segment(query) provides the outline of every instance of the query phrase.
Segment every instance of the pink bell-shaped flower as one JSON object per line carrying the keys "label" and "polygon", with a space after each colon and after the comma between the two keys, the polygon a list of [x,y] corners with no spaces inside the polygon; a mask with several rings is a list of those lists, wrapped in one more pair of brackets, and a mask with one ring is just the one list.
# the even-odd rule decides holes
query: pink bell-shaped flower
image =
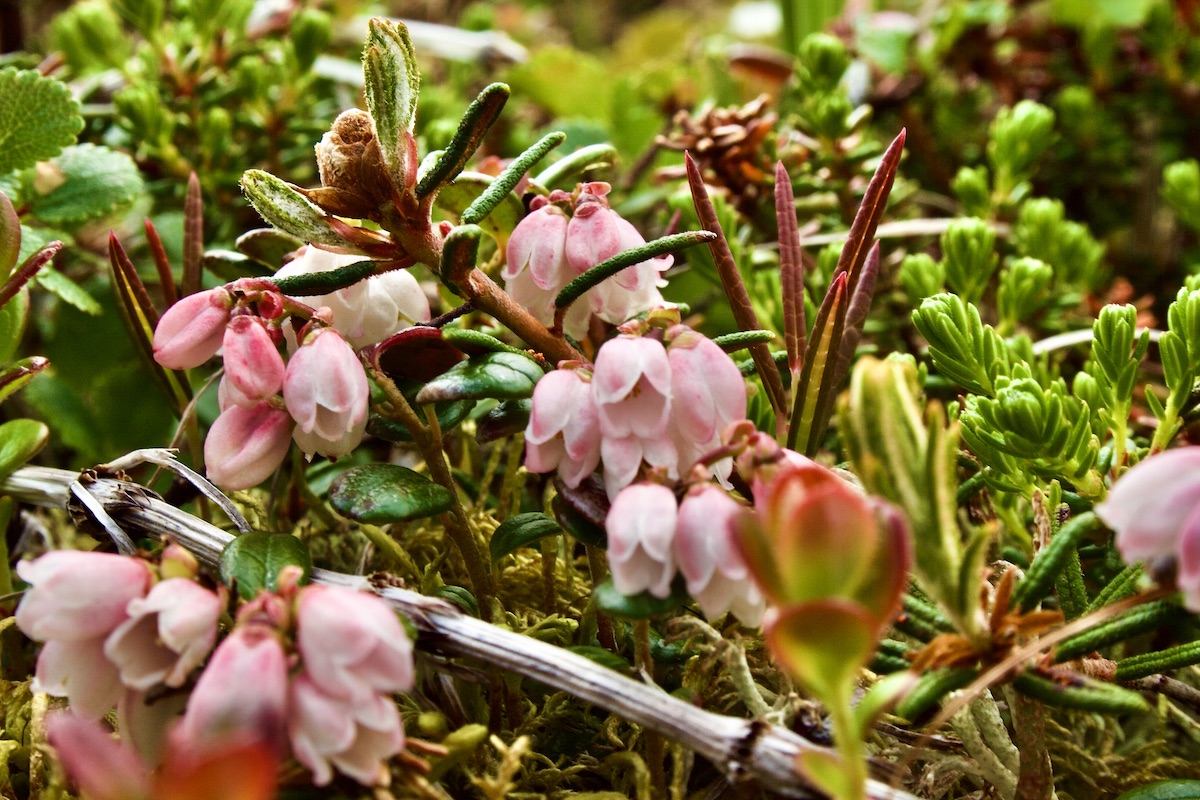
{"label": "pink bell-shaped flower", "polygon": [[161,581],[144,597],[134,599],[126,606],[129,617],[114,630],[105,642],[105,655],[120,671],[122,683],[133,689],[147,690],[159,683],[175,689],[182,686],[191,672],[203,662],[215,643],[218,623],[224,604],[219,596],[190,579],[179,577]]}
{"label": "pink bell-shaped flower", "polygon": [[1176,584],[1183,593],[1185,607],[1200,614],[1200,447],[1183,447],[1151,456],[1133,467],[1116,482],[1104,501],[1095,507],[1095,514],[1116,532],[1115,543],[1123,559],[1129,563],[1146,561],[1152,570],[1173,563],[1176,573]]}
{"label": "pink bell-shaped flower", "polygon": [[297,432],[317,438],[296,439],[307,454],[315,452],[332,457],[343,455],[361,440],[361,426],[365,425],[369,393],[369,386],[362,366],[355,353],[336,330],[331,328],[318,328],[309,334],[288,363],[284,381],[283,395],[288,411],[297,423]]}
{"label": "pink bell-shaped flower", "polygon": [[[721,444],[720,435],[732,422],[746,418],[747,397],[744,378],[731,358],[709,338],[683,325],[676,325],[667,332],[669,343],[667,351],[671,374],[672,406],[671,421],[672,436],[679,453],[678,474],[685,474],[695,462]],[[726,461],[719,470],[720,477],[727,477],[732,468],[732,461]]]}
{"label": "pink bell-shaped flower", "polygon": [[593,399],[591,383],[580,370],[561,368],[541,378],[534,389],[530,419],[526,433],[526,468],[534,472],[546,472],[557,469],[567,485],[573,489],[595,470],[600,458],[600,434],[597,408]]}
{"label": "pink bell-shaped flower", "polygon": [[221,287],[189,295],[173,304],[161,317],[155,330],[152,345],[155,360],[161,365],[170,369],[188,369],[199,366],[216,354],[222,345],[225,327],[230,318],[234,298],[225,288]]}
{"label": "pink bell-shaped flower", "polygon": [[121,692],[118,669],[104,657],[105,639],[128,618],[127,605],[148,593],[152,578],[149,566],[142,560],[117,555],[76,551],[56,551],[17,565],[18,575],[32,586],[22,599],[16,613],[16,624],[28,637],[45,643],[38,660],[32,689],[58,697],[66,697],[77,714],[92,718],[100,717],[115,704]]}
{"label": "pink bell-shaped flower", "polygon": [[[526,272],[535,286],[548,292],[557,292],[576,275],[569,274],[565,252],[567,231],[569,222],[568,218],[559,206],[539,198],[534,208],[516,227],[507,244],[506,264],[501,274],[508,281]],[[565,199],[565,193],[555,192],[556,199]]]}
{"label": "pink bell-shaped flower", "polygon": [[388,694],[410,688],[413,680],[412,646],[395,612],[375,595],[343,587],[312,585],[301,590],[297,603],[297,645],[305,668],[313,683],[329,696],[350,701],[362,699],[376,693]]}
{"label": "pink bell-shaped flower", "polygon": [[604,467],[606,489],[610,498],[635,479],[643,460],[655,467],[666,467],[671,478],[678,478],[678,454],[667,425],[672,408],[672,384],[670,363],[661,342],[649,337],[621,335],[604,343],[597,356],[592,386],[599,417],[601,436],[601,457]]}
{"label": "pink bell-shaped flower", "polygon": [[765,600],[751,576],[743,558],[733,540],[733,522],[745,509],[725,491],[710,482],[694,486],[680,503],[674,545],[675,556],[680,570],[687,580],[688,592],[696,601],[708,619],[716,619],[729,610],[745,625],[756,626],[761,622],[765,608]]}
{"label": "pink bell-shaped flower", "polygon": [[275,343],[260,318],[248,315],[237,315],[231,319],[225,329],[222,348],[222,353],[225,369],[225,378],[237,390],[239,398],[256,403],[266,400],[277,394],[282,386],[285,370],[284,362]]}
{"label": "pink bell-shaped flower", "polygon": [[677,510],[674,493],[663,485],[652,483],[636,483],[622,489],[613,501],[605,521],[608,540],[607,554],[614,586],[622,595],[633,595],[646,591],[659,598],[669,597],[676,568],[673,546],[676,526]]}
{"label": "pink bell-shaped flower", "polygon": [[357,700],[333,697],[322,690],[309,674],[303,672],[293,680],[290,691],[289,736],[295,757],[313,773],[313,784],[323,787],[332,780],[334,768],[366,786],[386,785],[389,776],[382,763],[400,751],[405,741],[401,720],[394,701],[388,695],[373,693]]}
{"label": "pink bell-shaped flower", "polygon": [[176,733],[192,748],[206,750],[219,746],[225,738],[262,740],[269,743],[282,753],[287,713],[288,659],[276,632],[270,626],[258,623],[240,624],[219,644],[196,684]]}
{"label": "pink bell-shaped flower", "polygon": [[292,421],[288,413],[265,401],[249,408],[234,404],[225,408],[209,430],[204,449],[207,475],[214,484],[228,491],[247,489],[257,485],[271,475],[284,460],[291,440]]}

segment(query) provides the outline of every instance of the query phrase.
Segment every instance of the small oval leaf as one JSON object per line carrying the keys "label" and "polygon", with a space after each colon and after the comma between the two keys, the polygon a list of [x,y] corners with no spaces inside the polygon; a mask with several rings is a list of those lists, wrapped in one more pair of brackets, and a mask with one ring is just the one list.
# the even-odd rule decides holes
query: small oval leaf
{"label": "small oval leaf", "polygon": [[433,596],[446,600],[459,608],[466,613],[478,618],[479,614],[478,604],[472,593],[462,586],[448,584],[437,588],[432,592]]}
{"label": "small oval leaf", "polygon": [[421,404],[442,401],[469,399],[522,399],[531,397],[535,383],[544,373],[535,361],[523,355],[507,352],[487,353],[487,354],[461,362],[431,381],[417,394],[416,403]]}
{"label": "small oval leaf", "polygon": [[593,593],[593,603],[598,609],[615,617],[638,620],[666,615],[678,608],[686,598],[686,593],[680,586],[673,586],[673,592],[666,598],[659,598],[645,592],[630,596],[622,595],[609,578],[596,587]]}
{"label": "small oval leaf", "polygon": [[530,512],[516,515],[506,520],[494,531],[489,546],[491,558],[494,563],[518,549],[538,541],[543,538],[561,533],[562,529],[555,520],[544,514],[537,512]]}
{"label": "small oval leaf", "polygon": [[311,572],[311,561],[306,545],[296,537],[286,534],[275,534],[263,532],[249,532],[239,536],[229,543],[222,552],[219,563],[219,574],[222,582],[227,586],[235,587],[242,600],[251,600],[262,591],[276,591],[278,587],[278,578],[283,569],[290,566],[299,566],[303,572],[301,582],[306,584]]}
{"label": "small oval leaf", "polygon": [[477,421],[476,438],[478,442],[485,443],[522,433],[527,429],[532,407],[532,400],[511,400],[502,402],[487,412],[482,418]]}
{"label": "small oval leaf", "polygon": [[5,478],[39,452],[48,441],[49,429],[43,422],[29,419],[15,419],[0,425],[0,479]]}
{"label": "small oval leaf", "polygon": [[1136,788],[1120,795],[1116,800],[1200,800],[1200,780],[1185,780],[1181,779],[1160,781]]}
{"label": "small oval leaf", "polygon": [[[440,429],[443,434],[461,424],[475,407],[477,401],[466,400],[439,403],[434,406]],[[371,412],[367,424],[367,432],[376,437],[394,442],[409,442],[413,440],[407,428],[401,423]]]}
{"label": "small oval leaf", "polygon": [[631,665],[622,657],[604,648],[595,646],[572,646],[564,649],[588,659],[592,662],[616,671],[628,674],[633,671]]}
{"label": "small oval leaf", "polygon": [[446,511],[453,505],[454,495],[446,488],[408,468],[390,464],[369,464],[347,470],[334,480],[329,489],[330,502],[339,513],[361,522],[384,524],[431,516]]}

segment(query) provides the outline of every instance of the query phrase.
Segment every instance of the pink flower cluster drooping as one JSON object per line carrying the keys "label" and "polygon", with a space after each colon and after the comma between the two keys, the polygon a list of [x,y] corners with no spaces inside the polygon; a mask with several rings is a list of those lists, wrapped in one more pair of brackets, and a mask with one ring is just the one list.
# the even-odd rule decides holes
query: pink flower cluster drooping
{"label": "pink flower cluster drooping", "polygon": [[[335,459],[347,454],[363,439],[367,416],[368,384],[354,349],[373,344],[418,321],[429,320],[429,302],[415,279],[405,271],[390,271],[326,295],[299,298],[283,297],[270,281],[248,279],[192,295],[174,304],[162,317],[155,332],[153,346],[156,360],[165,367],[182,370],[199,366],[221,351],[226,371],[219,388],[220,413],[205,442],[205,456],[210,480],[228,491],[249,488],[263,481],[282,463],[292,439],[307,455],[319,454]],[[335,255],[309,245],[274,277],[283,278],[329,271],[362,260],[358,257]],[[280,350],[285,341],[292,352],[286,362]],[[296,315],[314,320],[301,326]]]}
{"label": "pink flower cluster drooping", "polygon": [[608,559],[614,586],[625,596],[645,591],[658,598],[668,597],[677,571],[685,576],[688,592],[710,620],[730,611],[745,625],[756,626],[761,622],[766,604],[733,540],[733,522],[745,508],[718,486],[708,481],[694,485],[677,505],[674,491],[660,484],[646,482],[629,485],[617,494],[604,523],[608,537]]}
{"label": "pink flower cluster drooping", "polygon": [[[151,767],[182,752],[201,759],[236,744],[263,746],[276,762],[290,754],[311,771],[315,785],[329,784],[336,770],[367,786],[386,785],[389,776],[383,764],[405,747],[404,731],[392,694],[412,688],[413,679],[412,646],[396,614],[373,594],[337,586],[296,586],[294,577],[280,578],[280,593],[263,593],[240,608],[234,628],[214,649],[225,598],[187,577],[156,578],[156,570],[140,558],[62,550],[18,565],[19,575],[32,584],[17,611],[17,624],[28,636],[44,643],[33,689],[66,698],[79,719],[97,719],[117,704],[120,731],[129,750],[119,758]],[[203,664],[184,708],[170,701],[147,714],[148,698],[159,686],[180,690]],[[84,758],[76,766],[84,772],[104,773],[104,764]],[[67,726],[67,739],[90,736],[89,729]],[[139,730],[138,718],[153,719],[153,730]],[[147,782],[130,776],[131,785]]]}
{"label": "pink flower cluster drooping", "polygon": [[36,668],[34,690],[65,698],[77,713],[95,719],[114,707],[127,691],[143,694],[160,684],[172,688],[182,687],[191,673],[202,664],[214,644],[223,603],[220,595],[183,576],[158,580],[148,562],[118,555],[76,551],[54,551],[35,560],[18,562],[17,574],[31,585],[16,612],[16,624],[28,637],[44,643]]}
{"label": "pink flower cluster drooping", "polygon": [[[507,262],[502,274],[509,294],[545,325],[552,324],[554,317],[554,299],[566,285],[592,267],[621,252],[645,245],[645,240],[634,226],[609,207],[606,197],[612,187],[605,182],[591,182],[580,185],[572,195],[557,189],[547,198],[535,198],[532,211],[517,225],[507,246]],[[665,303],[658,288],[666,283],[658,276],[674,263],[671,255],[651,259],[629,267],[591,289],[569,308],[563,323],[566,334],[582,339],[592,314],[609,323],[619,324],[640,313]]]}
{"label": "pink flower cluster drooping", "polygon": [[1126,563],[1146,562],[1149,573],[1161,578],[1173,575],[1175,584],[1182,593],[1185,607],[1200,614],[1200,447],[1182,447],[1154,455],[1134,466],[1116,482],[1105,500],[1094,508],[1096,515],[1116,532],[1115,545]]}
{"label": "pink flower cluster drooping", "polygon": [[[682,477],[704,456],[721,446],[720,433],[728,424],[745,417],[747,397],[744,380],[730,357],[708,338],[680,323],[667,328],[664,339],[624,332],[601,346],[593,370],[569,363],[539,381],[534,391],[530,421],[526,433],[526,468],[539,473],[557,469],[567,486],[575,487],[601,463],[610,500],[636,479],[644,465],[662,470],[670,480]],[[710,468],[720,480],[728,476],[732,463],[725,459]]]}

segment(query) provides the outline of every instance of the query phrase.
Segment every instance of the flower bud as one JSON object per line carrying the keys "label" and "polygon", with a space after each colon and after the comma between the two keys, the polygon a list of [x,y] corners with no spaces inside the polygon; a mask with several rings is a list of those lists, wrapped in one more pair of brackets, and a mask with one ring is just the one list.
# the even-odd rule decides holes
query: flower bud
{"label": "flower bud", "polygon": [[219,416],[211,428],[205,441],[205,459],[208,478],[215,484],[228,491],[247,489],[259,484],[274,472],[283,461],[290,443],[291,421],[287,413],[267,403],[260,403],[250,408],[230,404]]}
{"label": "flower bud", "polygon": [[268,399],[278,393],[282,386],[285,366],[278,349],[260,318],[247,315],[237,315],[226,326],[223,338],[223,358],[225,366],[225,376],[245,399],[257,403]]}
{"label": "flower bud", "polygon": [[659,598],[669,597],[676,568],[673,547],[676,526],[677,508],[674,493],[662,484],[638,483],[623,488],[614,499],[605,520],[608,542],[607,555],[614,585],[621,594],[633,595],[646,591]]}
{"label": "flower bud", "polygon": [[190,369],[202,364],[214,355],[221,347],[225,328],[233,305],[233,297],[225,288],[221,288],[195,293],[178,301],[167,310],[160,319],[153,337],[154,358],[161,365],[170,369]]}
{"label": "flower bud", "polygon": [[284,398],[288,411],[296,421],[299,433],[315,436],[330,447],[314,446],[311,451],[303,446],[318,444],[314,441],[299,442],[306,452],[331,450],[341,455],[347,451],[348,436],[353,438],[365,423],[370,389],[364,371],[355,353],[334,328],[320,328],[310,333],[288,363],[284,381]]}
{"label": "flower bud", "polygon": [[316,146],[318,167],[323,189],[307,192],[310,198],[335,215],[358,219],[365,218],[379,222],[383,220],[379,207],[391,202],[391,189],[387,177],[388,173],[370,115],[365,111],[355,108],[343,112],[336,118],[331,129]]}

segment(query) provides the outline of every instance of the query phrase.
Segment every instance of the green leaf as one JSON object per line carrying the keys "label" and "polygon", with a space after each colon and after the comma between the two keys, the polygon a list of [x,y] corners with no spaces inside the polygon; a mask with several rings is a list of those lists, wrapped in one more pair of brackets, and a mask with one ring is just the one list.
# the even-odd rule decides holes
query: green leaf
{"label": "green leaf", "polygon": [[534,386],[544,373],[535,361],[525,356],[506,352],[486,354],[457,364],[449,370],[431,381],[418,393],[415,401],[419,404],[450,400],[495,398],[500,399],[522,399],[531,397]]}
{"label": "green leaf", "polygon": [[21,224],[11,201],[6,194],[0,191],[0,277],[5,277],[10,274],[17,264],[21,241]]}
{"label": "green leaf", "polygon": [[330,502],[339,513],[361,522],[384,524],[432,516],[448,510],[454,504],[454,497],[449,489],[410,469],[392,464],[369,464],[351,469],[338,476],[330,486],[329,495]]}
{"label": "green leaf", "polygon": [[607,533],[603,526],[598,524],[579,510],[575,508],[560,494],[555,497],[552,502],[552,508],[559,523],[572,537],[586,545],[596,547],[603,550],[607,548]]}
{"label": "green leaf", "polygon": [[[463,212],[492,185],[494,179],[486,174],[471,172],[461,172],[453,182],[442,187],[437,196],[435,204],[438,208],[460,218]],[[524,206],[516,195],[510,192],[503,197],[500,202],[487,217],[478,223],[479,227],[498,242],[501,247],[505,246],[513,231],[525,214]]]}
{"label": "green leaf", "polygon": [[[455,428],[465,420],[476,405],[475,400],[463,400],[435,404],[434,407],[440,430],[444,433]],[[393,442],[412,442],[412,437],[407,427],[400,423],[373,412],[368,416],[367,432],[374,436]]]}
{"label": "green leaf", "polygon": [[0,364],[7,363],[14,355],[21,341],[28,319],[30,305],[29,292],[24,288],[0,309]]}
{"label": "green leaf", "polygon": [[764,631],[764,640],[778,662],[788,673],[822,702],[828,704],[838,701],[861,667],[867,663],[874,651],[877,631],[875,621],[862,605],[838,597],[786,606]]}
{"label": "green leaf", "polygon": [[101,315],[103,309],[102,305],[81,287],[62,273],[50,267],[41,269],[36,277],[36,283],[42,288],[52,293],[68,304],[85,313],[95,316]]}
{"label": "green leaf", "polygon": [[275,271],[283,262],[285,256],[303,246],[305,242],[293,236],[271,228],[250,230],[237,238],[235,246],[239,252]]}
{"label": "green leaf", "polygon": [[67,86],[58,80],[44,77],[35,71],[20,71],[11,68],[0,70],[0,175],[32,166],[37,162],[52,158],[73,143],[84,125],[77,101],[73,99]]}
{"label": "green leaf", "polygon": [[417,196],[422,197],[437,189],[460,173],[471,156],[479,146],[487,132],[498,118],[511,93],[507,84],[493,83],[485,88],[470,105],[464,114],[454,135],[431,169],[420,177],[416,189]]}
{"label": "green leaf", "polygon": [[26,386],[39,373],[49,365],[49,361],[43,357],[35,356],[17,362],[0,373],[0,403],[15,393]]}
{"label": "green leaf", "polygon": [[1117,798],[1117,800],[1198,800],[1200,796],[1200,780],[1166,780],[1145,785],[1124,793]]}
{"label": "green leaf", "polygon": [[1052,679],[1030,670],[1019,675],[1011,682],[1015,689],[1050,706],[1108,714],[1144,713],[1150,710],[1150,706],[1140,694],[1113,684],[1087,678],[1068,671],[1055,671],[1056,679]]}
{"label": "green leaf", "polygon": [[6,478],[15,470],[23,465],[44,447],[49,437],[49,430],[43,422],[27,419],[15,419],[0,425],[0,480]]}
{"label": "green leaf", "polygon": [[262,218],[277,229],[302,241],[346,249],[347,243],[330,225],[324,212],[283,180],[263,171],[254,169],[245,171],[241,180],[241,186],[248,200]]}
{"label": "green leaf", "polygon": [[446,600],[470,615],[478,618],[479,614],[478,604],[472,593],[464,587],[453,585],[443,585],[432,592],[433,596]]}
{"label": "green leaf", "polygon": [[686,598],[686,593],[681,586],[674,586],[671,594],[665,598],[659,598],[645,592],[630,596],[622,595],[608,578],[596,587],[593,593],[593,603],[598,609],[615,617],[634,620],[647,619],[669,614],[679,607]]}
{"label": "green leaf", "polygon": [[407,28],[401,23],[373,17],[369,22],[369,33],[363,56],[363,65],[368,109],[373,121],[377,138],[386,164],[397,187],[406,186],[408,142],[414,127],[420,82],[420,74]]}
{"label": "green leaf", "polygon": [[235,587],[242,600],[251,600],[262,591],[277,591],[279,575],[285,567],[297,566],[302,569],[301,583],[307,583],[311,572],[311,559],[307,548],[301,540],[291,535],[260,532],[250,532],[238,536],[225,547],[218,562],[221,581],[227,586]]}
{"label": "green leaf", "polygon": [[[697,244],[710,242],[716,240],[716,235],[708,231],[692,231],[662,237],[635,248],[621,252],[595,265],[571,281],[560,291],[555,300],[555,307],[562,310],[581,297],[586,291],[629,267]],[[759,333],[757,330],[748,333]]]}
{"label": "green leaf", "polygon": [[30,208],[35,217],[46,224],[74,228],[88,221],[102,218],[128,209],[146,189],[138,167],[129,156],[120,152],[90,144],[70,146],[46,166],[48,179],[53,187],[44,193],[37,191],[30,198]]}
{"label": "green leaf", "polygon": [[532,182],[546,188],[571,188],[566,186],[568,180],[573,181],[587,171],[612,164],[618,157],[618,150],[610,144],[602,143],[585,146],[563,157],[537,175],[531,178]]}
{"label": "green leaf", "polygon": [[477,421],[476,438],[481,444],[525,432],[527,427],[532,407],[531,400],[522,400],[502,401]]}
{"label": "green leaf", "polygon": [[522,547],[527,546],[543,538],[560,534],[562,530],[557,521],[547,515],[537,512],[530,512],[516,515],[506,520],[493,532],[489,547],[492,563]]}
{"label": "green leaf", "polygon": [[528,170],[554,148],[562,144],[566,137],[564,133],[552,131],[512,161],[504,170],[488,187],[461,215],[461,221],[465,224],[478,224],[490,214],[512,191]]}

